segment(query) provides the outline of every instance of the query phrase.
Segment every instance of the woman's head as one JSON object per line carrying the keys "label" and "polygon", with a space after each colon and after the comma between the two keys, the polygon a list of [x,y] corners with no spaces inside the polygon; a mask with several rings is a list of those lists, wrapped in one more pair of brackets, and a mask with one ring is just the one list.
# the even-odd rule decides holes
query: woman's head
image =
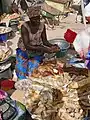
{"label": "woman's head", "polygon": [[28,12],[27,13],[32,24],[39,24],[40,22],[40,17],[41,7],[39,6],[34,6],[36,7],[32,7],[28,8]]}

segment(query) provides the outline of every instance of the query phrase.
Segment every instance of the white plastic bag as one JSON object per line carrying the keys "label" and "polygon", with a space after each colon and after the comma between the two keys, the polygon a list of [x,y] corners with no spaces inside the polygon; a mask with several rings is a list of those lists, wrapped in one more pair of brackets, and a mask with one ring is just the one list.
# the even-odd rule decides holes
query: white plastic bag
{"label": "white plastic bag", "polygon": [[75,50],[77,51],[81,58],[85,58],[87,53],[88,53],[88,50],[90,50],[90,27],[82,31],[78,34],[77,35],[73,43]]}
{"label": "white plastic bag", "polygon": [[90,16],[90,2],[89,4],[85,6],[85,16],[88,17]]}

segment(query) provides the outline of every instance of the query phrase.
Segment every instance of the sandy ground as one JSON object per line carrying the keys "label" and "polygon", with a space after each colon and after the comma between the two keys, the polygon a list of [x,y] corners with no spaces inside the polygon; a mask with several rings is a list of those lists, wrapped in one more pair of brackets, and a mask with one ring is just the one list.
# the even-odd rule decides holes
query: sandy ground
{"label": "sandy ground", "polygon": [[[47,36],[48,40],[58,38],[65,38],[63,37],[64,35],[64,34],[68,28],[73,30],[78,33],[79,32],[85,28],[84,25],[85,24],[79,23],[75,23],[76,16],[75,15],[72,15],[68,16],[69,17],[63,19],[59,26],[57,26],[56,25],[55,30],[47,30]],[[11,39],[8,40],[9,46],[13,49],[13,53],[15,56],[15,50],[17,47],[17,43],[20,35],[19,35],[16,33],[15,37]]]}

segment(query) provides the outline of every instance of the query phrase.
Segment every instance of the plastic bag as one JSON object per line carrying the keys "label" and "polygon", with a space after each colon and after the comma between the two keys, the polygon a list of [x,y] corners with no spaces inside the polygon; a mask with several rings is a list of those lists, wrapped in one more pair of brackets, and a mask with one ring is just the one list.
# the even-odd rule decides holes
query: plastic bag
{"label": "plastic bag", "polygon": [[88,28],[84,30],[79,33],[76,37],[73,43],[75,50],[77,51],[81,58],[86,58],[86,54],[88,53],[88,50],[90,50],[90,28]]}
{"label": "plastic bag", "polygon": [[90,16],[90,2],[89,4],[85,6],[85,16],[88,17]]}

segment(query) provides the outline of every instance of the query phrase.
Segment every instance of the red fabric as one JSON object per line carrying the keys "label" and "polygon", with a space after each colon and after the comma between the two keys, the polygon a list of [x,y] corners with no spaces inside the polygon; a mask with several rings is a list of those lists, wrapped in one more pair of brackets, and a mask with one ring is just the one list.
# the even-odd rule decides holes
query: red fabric
{"label": "red fabric", "polygon": [[74,43],[73,42],[75,39],[77,35],[77,33],[72,31],[73,30],[67,29],[66,33],[64,35],[65,40],[70,43]]}
{"label": "red fabric", "polygon": [[7,80],[5,80],[1,82],[1,88],[5,88],[6,90],[6,88],[10,89],[14,88],[14,87],[15,82],[13,81]]}

